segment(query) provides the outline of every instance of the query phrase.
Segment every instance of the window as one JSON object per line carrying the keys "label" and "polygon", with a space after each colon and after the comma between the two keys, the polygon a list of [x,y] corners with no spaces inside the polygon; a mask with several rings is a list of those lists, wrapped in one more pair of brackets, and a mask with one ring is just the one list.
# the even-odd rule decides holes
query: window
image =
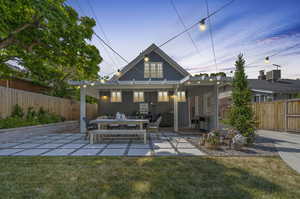
{"label": "window", "polygon": [[122,102],[122,98],[121,91],[112,91],[111,94],[111,102]]}
{"label": "window", "polygon": [[178,102],[185,102],[186,100],[186,96],[185,91],[178,91],[177,94],[177,98]]}
{"label": "window", "polygon": [[159,91],[158,94],[158,102],[168,102],[169,100],[168,91]]}
{"label": "window", "polygon": [[144,92],[140,91],[135,91],[133,97],[133,101],[136,102],[144,102]]}
{"label": "window", "polygon": [[160,62],[147,62],[146,64],[145,62],[144,69],[144,78],[163,78],[163,70],[162,63]]}

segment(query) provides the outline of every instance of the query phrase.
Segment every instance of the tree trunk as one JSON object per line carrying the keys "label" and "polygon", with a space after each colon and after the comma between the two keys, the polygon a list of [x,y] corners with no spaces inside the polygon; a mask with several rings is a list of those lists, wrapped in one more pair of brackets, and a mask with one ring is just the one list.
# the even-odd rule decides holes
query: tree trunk
{"label": "tree trunk", "polygon": [[20,32],[24,30],[25,29],[26,29],[31,26],[35,24],[29,23],[26,24],[24,24],[12,32],[11,33],[8,37],[1,40],[0,43],[0,49],[5,48],[10,45],[14,43],[15,42],[17,41],[15,39],[14,36],[15,35]]}

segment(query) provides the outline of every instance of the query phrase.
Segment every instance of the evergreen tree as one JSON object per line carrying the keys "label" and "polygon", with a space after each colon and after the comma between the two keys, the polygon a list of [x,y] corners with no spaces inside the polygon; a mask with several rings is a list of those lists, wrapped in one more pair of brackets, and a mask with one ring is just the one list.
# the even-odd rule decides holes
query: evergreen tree
{"label": "evergreen tree", "polygon": [[244,65],[245,67],[245,61],[242,54],[239,54],[236,62],[235,63],[236,68],[233,81],[233,88],[232,97],[233,103],[231,108],[230,117],[230,124],[238,130],[243,136],[247,137],[247,143],[253,143],[255,136],[255,124],[253,112],[251,106],[250,107],[251,101],[251,92],[248,86],[247,77],[245,74]]}

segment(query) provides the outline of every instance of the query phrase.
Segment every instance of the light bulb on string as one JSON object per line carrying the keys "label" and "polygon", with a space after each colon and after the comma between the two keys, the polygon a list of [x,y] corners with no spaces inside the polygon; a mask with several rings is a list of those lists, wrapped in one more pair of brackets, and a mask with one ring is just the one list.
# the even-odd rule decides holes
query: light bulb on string
{"label": "light bulb on string", "polygon": [[202,32],[206,30],[206,28],[205,19],[202,19],[199,23],[199,28],[201,32],[202,30]]}
{"label": "light bulb on string", "polygon": [[270,60],[268,56],[264,58],[266,59],[263,61],[267,64],[271,63],[270,62]]}

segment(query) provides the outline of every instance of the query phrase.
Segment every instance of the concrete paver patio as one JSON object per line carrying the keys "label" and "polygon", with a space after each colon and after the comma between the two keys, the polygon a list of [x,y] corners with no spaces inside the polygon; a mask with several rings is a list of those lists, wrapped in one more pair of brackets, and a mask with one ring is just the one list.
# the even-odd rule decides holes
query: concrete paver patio
{"label": "concrete paver patio", "polygon": [[280,156],[288,165],[299,173],[300,173],[300,136],[299,134],[283,132],[270,131],[266,130],[259,130],[258,133],[259,135],[272,140],[274,143]]}
{"label": "concrete paver patio", "polygon": [[84,135],[80,134],[62,133],[50,133],[52,134],[40,135],[33,135],[30,137],[17,139],[12,141],[4,142],[0,143],[0,156],[172,156],[176,155],[191,156],[200,156],[205,154],[190,143],[186,139],[184,136],[179,136],[174,133],[163,133],[155,134],[151,133],[148,140],[148,144],[145,144],[140,140],[108,141],[100,144],[91,144],[86,140],[84,140]]}

